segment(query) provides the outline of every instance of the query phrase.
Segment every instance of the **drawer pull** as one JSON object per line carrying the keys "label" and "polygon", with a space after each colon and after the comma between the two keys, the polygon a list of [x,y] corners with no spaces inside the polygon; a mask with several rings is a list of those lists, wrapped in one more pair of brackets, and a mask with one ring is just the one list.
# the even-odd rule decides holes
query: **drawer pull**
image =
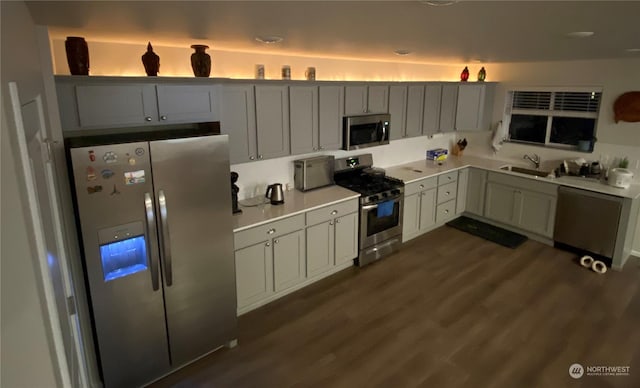
{"label": "drawer pull", "polygon": [[337,210],[333,210],[331,213],[331,215],[335,215],[339,213],[338,212]]}
{"label": "drawer pull", "polygon": [[447,209],[445,209],[444,213],[447,214],[449,213],[449,210]]}
{"label": "drawer pull", "polygon": [[425,186],[422,184],[420,184],[419,187],[419,189],[424,189]]}
{"label": "drawer pull", "polygon": [[444,194],[449,195],[450,195],[450,192],[448,191]]}
{"label": "drawer pull", "polygon": [[269,229],[267,232],[267,234],[271,234],[275,233],[276,230],[272,228],[273,229]]}
{"label": "drawer pull", "polygon": [[271,245],[270,242],[266,242],[265,246],[268,247],[272,246]]}
{"label": "drawer pull", "polygon": [[448,180],[452,180],[452,177],[450,176],[447,177]]}
{"label": "drawer pull", "polygon": [[333,226],[334,224],[331,220],[329,223],[330,226]]}
{"label": "drawer pull", "polygon": [[340,223],[340,220],[338,219],[337,218],[335,222],[336,224]]}

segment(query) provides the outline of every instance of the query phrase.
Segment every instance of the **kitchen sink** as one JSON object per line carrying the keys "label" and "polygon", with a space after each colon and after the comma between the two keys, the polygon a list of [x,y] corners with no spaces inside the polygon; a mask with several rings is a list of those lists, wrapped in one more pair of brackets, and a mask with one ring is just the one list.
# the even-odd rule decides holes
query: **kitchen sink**
{"label": "kitchen sink", "polygon": [[551,173],[548,171],[544,171],[515,166],[510,165],[506,165],[499,168],[502,170],[510,171],[512,172],[524,174],[539,177],[545,177],[549,175]]}

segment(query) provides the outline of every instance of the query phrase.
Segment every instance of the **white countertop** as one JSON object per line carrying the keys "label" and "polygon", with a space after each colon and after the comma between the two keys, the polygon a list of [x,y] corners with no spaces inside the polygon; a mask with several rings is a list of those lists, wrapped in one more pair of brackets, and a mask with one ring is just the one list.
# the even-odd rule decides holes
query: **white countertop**
{"label": "white countertop", "polygon": [[336,185],[335,185],[304,192],[296,190],[286,191],[284,194],[284,204],[277,205],[265,204],[251,207],[239,205],[243,213],[233,214],[233,228],[235,232],[301,213],[320,207],[354,198],[359,198],[360,194]]}
{"label": "white countertop", "polygon": [[[560,185],[598,192],[605,194],[634,199],[640,199],[640,185],[634,183],[627,189],[618,188],[608,185],[604,182],[591,179],[577,177],[565,176],[557,178],[551,177],[538,177],[504,170],[500,170],[500,167],[508,164],[513,165],[519,165],[509,162],[487,158],[472,156],[449,156],[446,161],[440,165],[436,162],[425,159],[387,168],[386,173],[387,175],[401,180],[406,183],[410,183],[419,180],[466,167],[474,167],[530,179],[553,183]],[[530,166],[524,165],[520,165],[521,167],[530,168]]]}

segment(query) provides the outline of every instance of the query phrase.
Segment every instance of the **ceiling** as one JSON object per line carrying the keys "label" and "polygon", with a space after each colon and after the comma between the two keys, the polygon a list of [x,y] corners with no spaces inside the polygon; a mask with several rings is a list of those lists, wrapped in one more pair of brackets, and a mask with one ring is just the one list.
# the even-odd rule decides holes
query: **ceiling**
{"label": "ceiling", "polygon": [[[158,45],[181,46],[203,43],[218,49],[335,58],[356,58],[402,62],[439,63],[550,61],[619,58],[640,58],[640,52],[630,52],[626,49],[640,49],[640,1],[461,1],[449,6],[431,6],[418,1],[26,1],[36,23],[49,26],[53,38],[63,38],[70,35],[84,36],[88,41],[119,41],[133,43],[151,42]],[[276,35],[285,38],[281,43],[263,44],[254,39],[260,36]],[[594,36],[582,39],[566,37],[567,32],[594,31]],[[394,50],[411,50],[408,56],[395,55]]]}

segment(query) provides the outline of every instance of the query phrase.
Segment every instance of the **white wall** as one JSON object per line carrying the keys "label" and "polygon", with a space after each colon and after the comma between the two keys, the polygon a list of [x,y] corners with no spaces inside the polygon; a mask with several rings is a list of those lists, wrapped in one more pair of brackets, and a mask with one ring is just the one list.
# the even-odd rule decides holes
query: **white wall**
{"label": "white wall", "polygon": [[23,101],[28,101],[43,90],[33,22],[24,3],[1,1],[2,72],[1,77],[2,96],[1,161],[1,254],[0,258],[1,278],[1,375],[0,386],[5,387],[54,387],[59,385],[58,377],[50,339],[50,328],[42,294],[42,288],[38,280],[35,252],[31,244],[31,236],[25,212],[24,187],[21,177],[13,134],[15,130],[8,98],[8,81],[18,81]]}

